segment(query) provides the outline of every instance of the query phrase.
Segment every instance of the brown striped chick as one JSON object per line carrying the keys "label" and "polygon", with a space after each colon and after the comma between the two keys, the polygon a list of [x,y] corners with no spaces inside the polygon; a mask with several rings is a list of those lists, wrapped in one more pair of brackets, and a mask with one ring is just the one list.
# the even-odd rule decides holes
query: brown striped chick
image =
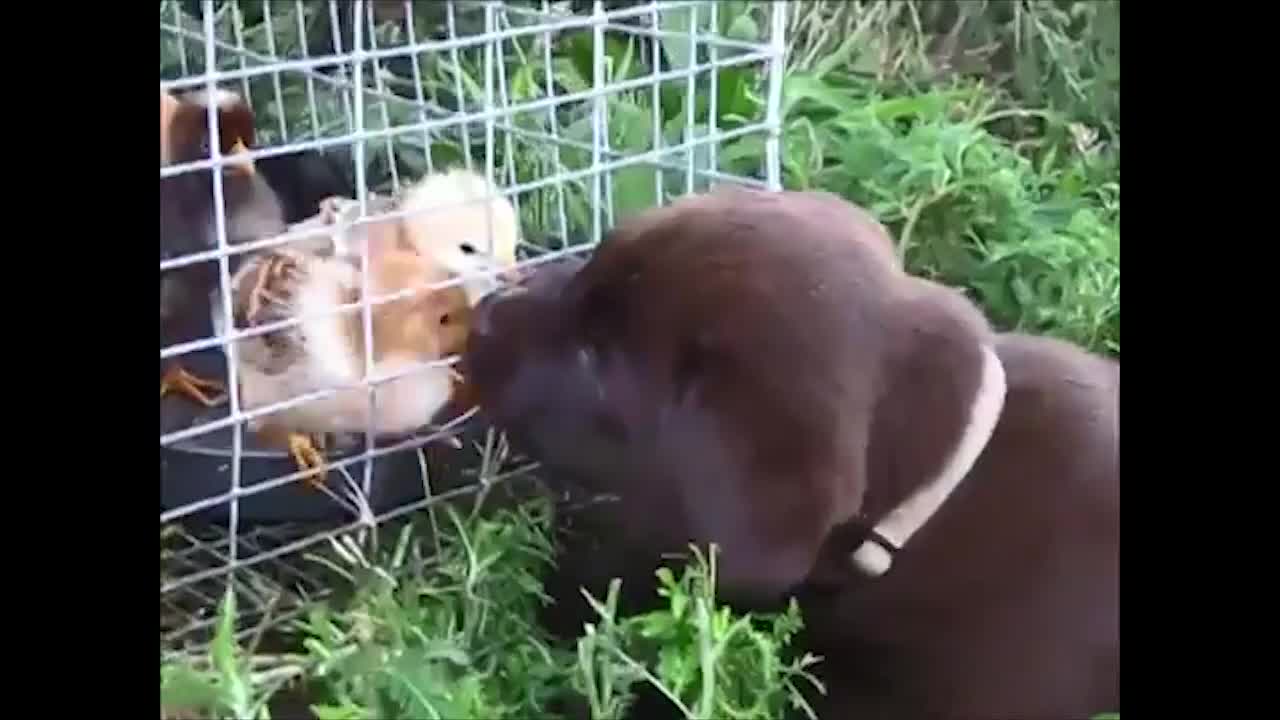
{"label": "brown striped chick", "polygon": [[[212,94],[199,89],[176,97],[162,91],[160,106],[161,165],[198,161],[209,157],[208,109],[211,104],[216,110],[222,154],[235,155],[254,145],[254,115],[242,98],[234,92],[219,90]],[[201,170],[160,178],[160,257],[162,261],[217,248],[212,171]],[[205,261],[162,272],[160,280],[160,320],[161,348],[198,339],[207,332],[200,327],[211,314],[216,329],[222,316],[215,263]],[[226,239],[232,245],[271,236],[285,230],[285,218],[277,195],[257,172],[254,161],[240,158],[222,168]],[[161,397],[175,391],[211,408],[226,401],[221,382],[193,375],[175,358],[162,363]]]}
{"label": "brown striped chick", "polygon": [[[343,231],[342,226],[358,208],[352,201],[334,198],[322,204],[325,221],[333,224],[331,253],[285,249],[264,252],[246,261],[233,280],[233,302],[237,327],[252,328],[300,316],[300,324],[238,341],[238,373],[243,406],[251,410],[322,389],[337,388],[338,392],[250,421],[250,430],[267,443],[288,449],[301,470],[319,470],[325,434],[360,434],[371,426],[376,436],[404,436],[429,423],[452,398],[456,372],[449,367],[414,368],[460,353],[465,347],[473,304],[462,285],[426,290],[371,306],[373,378],[407,373],[374,387],[375,405],[371,416],[368,390],[364,387],[366,348],[361,308],[335,312],[337,306],[363,301],[360,249],[368,247],[369,295],[374,302],[384,296],[446,282],[458,275],[433,254],[421,252],[410,240],[417,220],[389,219]],[[372,198],[370,214],[396,209],[388,198]],[[315,471],[306,477],[313,484],[321,482],[321,473]],[[482,258],[476,266],[489,269]]]}

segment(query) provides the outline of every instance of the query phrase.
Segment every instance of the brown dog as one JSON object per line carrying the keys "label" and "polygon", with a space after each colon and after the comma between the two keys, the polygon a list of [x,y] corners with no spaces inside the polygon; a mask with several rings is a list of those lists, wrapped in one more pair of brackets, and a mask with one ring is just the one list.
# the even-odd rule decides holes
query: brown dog
{"label": "brown dog", "polygon": [[493,297],[479,306],[463,367],[489,416],[555,475],[623,497],[613,530],[623,546],[652,553],[679,550],[687,541],[721,546],[720,591],[729,600],[756,607],[802,591],[810,631],[805,642],[824,655],[829,697],[819,705],[827,718],[1080,718],[1118,707],[1118,365],[1054,341],[993,334],[979,311],[955,291],[906,275],[844,201],[823,194],[735,190],[688,198],[619,224],[589,263],[546,267],[521,288]]}

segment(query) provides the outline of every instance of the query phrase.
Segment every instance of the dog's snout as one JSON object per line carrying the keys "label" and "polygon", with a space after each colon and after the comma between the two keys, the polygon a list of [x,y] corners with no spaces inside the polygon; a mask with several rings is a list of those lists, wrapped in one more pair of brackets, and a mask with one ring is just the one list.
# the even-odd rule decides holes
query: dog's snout
{"label": "dog's snout", "polygon": [[525,288],[518,286],[500,287],[484,297],[477,303],[473,315],[472,333],[478,337],[489,337],[495,333],[495,313],[502,303],[526,292]]}
{"label": "dog's snout", "polygon": [[479,337],[489,337],[492,333],[492,315],[494,295],[492,294],[481,299],[477,305],[473,314],[472,333]]}

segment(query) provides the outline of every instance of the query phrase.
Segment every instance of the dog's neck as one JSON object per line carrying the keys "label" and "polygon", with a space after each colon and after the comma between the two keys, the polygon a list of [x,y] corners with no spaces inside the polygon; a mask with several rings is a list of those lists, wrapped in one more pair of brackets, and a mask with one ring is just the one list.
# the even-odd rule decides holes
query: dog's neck
{"label": "dog's neck", "polygon": [[984,358],[981,381],[969,414],[969,421],[954,449],[933,480],[922,485],[897,506],[889,511],[872,530],[871,534],[850,556],[855,569],[868,576],[877,577],[887,572],[892,563],[892,553],[902,548],[918,530],[930,520],[969,472],[988,443],[1002,413],[1006,391],[1006,381],[1004,369],[994,350],[989,346],[983,348]]}

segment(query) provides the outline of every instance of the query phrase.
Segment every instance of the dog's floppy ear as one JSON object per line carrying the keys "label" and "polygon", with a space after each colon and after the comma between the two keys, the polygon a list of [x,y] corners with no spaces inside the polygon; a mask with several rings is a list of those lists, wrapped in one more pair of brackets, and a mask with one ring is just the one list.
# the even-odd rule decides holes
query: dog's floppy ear
{"label": "dog's floppy ear", "polygon": [[854,569],[873,577],[886,572],[895,553],[936,513],[973,466],[992,435],[1003,407],[1006,387],[1004,369],[994,350],[994,336],[979,310],[956,290],[911,277],[903,284],[907,291],[896,307],[894,340],[884,360],[881,392],[872,417],[867,453],[865,490],[860,515],[874,530],[851,551]]}

